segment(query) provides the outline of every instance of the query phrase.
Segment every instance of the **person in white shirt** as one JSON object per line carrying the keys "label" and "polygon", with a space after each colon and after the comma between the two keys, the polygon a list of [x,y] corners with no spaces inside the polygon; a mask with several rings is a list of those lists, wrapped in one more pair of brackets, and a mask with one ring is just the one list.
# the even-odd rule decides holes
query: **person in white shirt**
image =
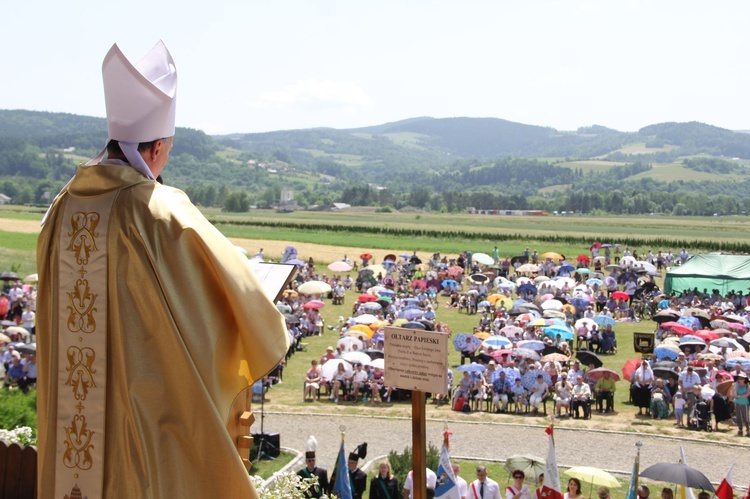
{"label": "person in white shirt", "polygon": [[468,486],[467,482],[463,478],[459,476],[460,466],[456,463],[451,463],[451,464],[456,481],[457,486],[460,499],[467,499],[468,495]]}
{"label": "person in white shirt", "polygon": [[525,475],[523,471],[519,470],[514,470],[511,475],[513,480],[513,484],[506,487],[506,499],[531,499],[531,493],[527,486],[524,483]]}
{"label": "person in white shirt", "polygon": [[[403,499],[413,499],[413,470],[410,470],[404,482],[403,493]],[[437,483],[437,475],[433,471],[426,467],[426,486],[431,487],[435,490]]]}
{"label": "person in white shirt", "polygon": [[476,469],[477,480],[473,481],[469,489],[469,498],[474,499],[501,499],[498,483],[487,476],[486,466],[480,464]]}

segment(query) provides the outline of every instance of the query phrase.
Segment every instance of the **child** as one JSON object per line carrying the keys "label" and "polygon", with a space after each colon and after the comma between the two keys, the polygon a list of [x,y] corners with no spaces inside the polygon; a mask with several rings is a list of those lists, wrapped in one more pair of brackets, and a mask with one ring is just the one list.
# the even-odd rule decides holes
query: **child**
{"label": "child", "polygon": [[525,389],[521,384],[521,378],[516,378],[514,382],[514,386],[510,389],[513,395],[513,400],[516,406],[516,413],[522,413],[521,407],[526,405]]}
{"label": "child", "polygon": [[675,416],[677,421],[676,426],[680,428],[684,428],[683,416],[684,412],[684,408],[686,401],[683,395],[682,391],[678,390],[674,396],[674,406]]}

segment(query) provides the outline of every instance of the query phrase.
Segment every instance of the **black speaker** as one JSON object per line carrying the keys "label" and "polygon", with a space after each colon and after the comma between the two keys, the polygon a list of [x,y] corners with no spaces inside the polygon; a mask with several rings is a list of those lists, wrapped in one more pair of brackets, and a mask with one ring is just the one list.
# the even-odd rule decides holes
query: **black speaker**
{"label": "black speaker", "polygon": [[280,453],[280,437],[279,433],[252,433],[256,450],[260,448],[262,453],[270,457],[279,457]]}

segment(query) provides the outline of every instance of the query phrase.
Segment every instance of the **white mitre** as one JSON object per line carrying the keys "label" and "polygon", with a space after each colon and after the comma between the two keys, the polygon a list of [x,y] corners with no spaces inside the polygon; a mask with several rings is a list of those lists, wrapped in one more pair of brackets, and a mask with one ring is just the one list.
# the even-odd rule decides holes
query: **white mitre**
{"label": "white mitre", "polygon": [[125,56],[115,43],[103,60],[102,69],[109,140],[117,140],[130,165],[149,178],[155,178],[137,149],[139,143],[148,142],[173,136],[175,132],[175,120],[177,77],[176,67],[171,55],[163,42],[159,41],[137,64],[133,65]]}

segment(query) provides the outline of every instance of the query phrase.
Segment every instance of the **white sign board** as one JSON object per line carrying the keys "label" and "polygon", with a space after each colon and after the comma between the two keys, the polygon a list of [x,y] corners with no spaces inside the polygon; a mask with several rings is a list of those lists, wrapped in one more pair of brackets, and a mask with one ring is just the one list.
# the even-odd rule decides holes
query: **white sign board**
{"label": "white sign board", "polygon": [[387,384],[402,389],[414,390],[427,393],[447,394],[448,349],[449,337],[447,333],[402,328],[389,326],[384,328],[385,340],[385,369]]}

